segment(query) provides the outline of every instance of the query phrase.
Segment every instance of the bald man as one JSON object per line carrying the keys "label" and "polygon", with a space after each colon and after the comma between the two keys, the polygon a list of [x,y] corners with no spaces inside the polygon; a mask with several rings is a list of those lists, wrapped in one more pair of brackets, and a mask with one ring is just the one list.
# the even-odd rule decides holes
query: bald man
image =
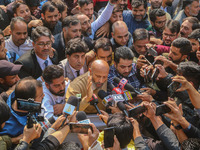
{"label": "bald man", "polygon": [[112,29],[111,36],[112,34],[111,42],[113,46],[113,50],[115,51],[115,49],[121,46],[125,46],[130,48],[131,47],[133,43],[133,39],[131,34],[132,33],[128,32],[128,28],[125,22],[123,21],[117,21],[112,25]]}
{"label": "bald man", "polygon": [[[95,60],[89,69],[89,71],[82,75],[74,79],[70,84],[67,91],[66,97],[66,101],[67,101],[69,97],[73,95],[76,96],[76,94],[81,94],[82,99],[81,101],[79,110],[81,111],[85,111],[87,113],[97,113],[96,109],[87,102],[89,102],[91,98],[93,93],[96,95],[98,95],[99,90],[102,90],[107,91],[107,79],[109,71],[109,66],[107,62],[103,60]],[[102,104],[102,100],[98,97],[99,102],[97,106],[102,110],[105,110],[105,106]]]}

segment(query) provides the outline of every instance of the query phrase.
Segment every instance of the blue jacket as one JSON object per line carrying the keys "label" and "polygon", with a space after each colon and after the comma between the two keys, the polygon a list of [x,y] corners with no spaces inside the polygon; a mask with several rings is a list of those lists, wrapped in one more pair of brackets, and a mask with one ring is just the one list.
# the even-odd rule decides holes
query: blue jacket
{"label": "blue jacket", "polygon": [[128,29],[131,34],[132,35],[135,30],[139,28],[143,28],[145,29],[150,25],[150,21],[149,23],[147,15],[145,17],[142,21],[139,22],[135,20],[133,16],[132,11],[128,10],[124,10],[123,13],[123,20],[127,25]]}
{"label": "blue jacket", "polygon": [[7,122],[6,120],[6,123],[4,127],[0,133],[0,135],[7,135],[11,137],[15,137],[18,136],[23,133],[23,130],[25,126],[27,121],[27,117],[26,115],[24,116],[20,116],[14,112],[11,106],[12,105],[11,103],[11,99],[15,97],[14,91],[9,97],[7,101],[7,103],[11,111],[11,116]]}

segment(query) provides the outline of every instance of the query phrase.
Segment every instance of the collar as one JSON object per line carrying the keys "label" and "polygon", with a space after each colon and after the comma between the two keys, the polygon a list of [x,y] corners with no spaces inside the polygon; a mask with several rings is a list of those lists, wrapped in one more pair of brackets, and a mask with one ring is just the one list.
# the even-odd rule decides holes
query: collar
{"label": "collar", "polygon": [[70,69],[71,69],[74,76],[77,77],[77,75],[76,71],[80,71],[80,75],[84,74],[84,71],[83,66],[80,70],[76,70],[69,64]]}
{"label": "collar", "polygon": [[47,59],[43,60],[45,59],[41,59],[38,55],[37,57],[37,54],[35,53],[37,60],[39,64],[45,64],[43,63],[47,60],[49,63],[50,59],[48,55]]}

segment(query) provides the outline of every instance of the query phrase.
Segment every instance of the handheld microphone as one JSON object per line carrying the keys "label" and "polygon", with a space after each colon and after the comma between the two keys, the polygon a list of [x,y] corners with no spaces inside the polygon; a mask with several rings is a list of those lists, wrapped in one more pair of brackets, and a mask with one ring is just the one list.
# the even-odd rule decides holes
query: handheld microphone
{"label": "handheld microphone", "polygon": [[91,100],[90,101],[90,105],[93,105],[96,109],[99,114],[101,114],[101,113],[97,105],[98,103],[98,99],[96,95],[94,94],[93,93]]}
{"label": "handheld microphone", "polygon": [[[78,104],[78,98],[75,96],[70,96],[66,104],[65,105],[64,110],[63,108],[63,113],[64,113],[66,118],[67,118],[68,115],[72,115],[74,110],[75,110],[75,108]],[[61,126],[63,127],[64,124],[66,120],[65,118]]]}
{"label": "handheld microphone", "polygon": [[[129,91],[134,92],[138,94],[141,94],[141,92],[137,90],[131,85],[128,83],[127,82],[124,86],[124,90],[125,89]],[[119,84],[120,83],[120,79],[117,77],[116,77],[112,80],[116,83]]]}
{"label": "handheld microphone", "polygon": [[48,119],[46,118],[45,117],[43,122],[39,122],[41,125],[43,131],[45,132],[49,129],[48,128],[52,127],[51,126],[55,121],[54,117],[53,116]]}
{"label": "handheld microphone", "polygon": [[136,94],[138,93],[127,91],[124,92],[124,97],[126,101],[131,100],[138,95]]}
{"label": "handheld microphone", "polygon": [[76,111],[79,111],[80,104],[81,98],[81,94],[76,94],[76,96],[78,99],[78,101]]}
{"label": "handheld microphone", "polygon": [[91,123],[90,120],[90,118],[89,120],[85,112],[83,111],[79,111],[76,116],[76,121],[77,119],[78,123],[88,124]]}
{"label": "handheld microphone", "polygon": [[78,98],[75,96],[70,96],[66,104],[65,105],[64,110],[63,108],[63,113],[67,115],[72,115],[73,112],[78,103]]}
{"label": "handheld microphone", "polygon": [[112,95],[108,95],[104,90],[100,90],[98,93],[98,95],[102,100],[102,104],[107,107],[110,106],[112,106],[113,102],[113,100]]}
{"label": "handheld microphone", "polygon": [[108,88],[111,92],[111,94],[123,94],[123,92],[119,87],[115,87],[112,83],[109,82],[107,86],[107,90]]}
{"label": "handheld microphone", "polygon": [[128,118],[128,113],[125,106],[123,102],[119,101],[121,102],[117,102],[117,106]]}

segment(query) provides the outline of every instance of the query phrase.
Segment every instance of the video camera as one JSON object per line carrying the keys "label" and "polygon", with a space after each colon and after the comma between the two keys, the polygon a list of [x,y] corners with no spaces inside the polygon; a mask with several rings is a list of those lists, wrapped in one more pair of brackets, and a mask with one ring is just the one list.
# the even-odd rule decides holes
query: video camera
{"label": "video camera", "polygon": [[28,111],[27,120],[27,128],[32,128],[33,126],[34,123],[35,125],[38,121],[42,121],[42,122],[44,121],[44,117],[42,116],[37,116],[36,114],[40,113],[41,111],[41,103],[39,102],[35,102],[34,99],[30,98],[27,100],[23,99],[19,99],[18,97],[17,102],[17,107],[19,110]]}

